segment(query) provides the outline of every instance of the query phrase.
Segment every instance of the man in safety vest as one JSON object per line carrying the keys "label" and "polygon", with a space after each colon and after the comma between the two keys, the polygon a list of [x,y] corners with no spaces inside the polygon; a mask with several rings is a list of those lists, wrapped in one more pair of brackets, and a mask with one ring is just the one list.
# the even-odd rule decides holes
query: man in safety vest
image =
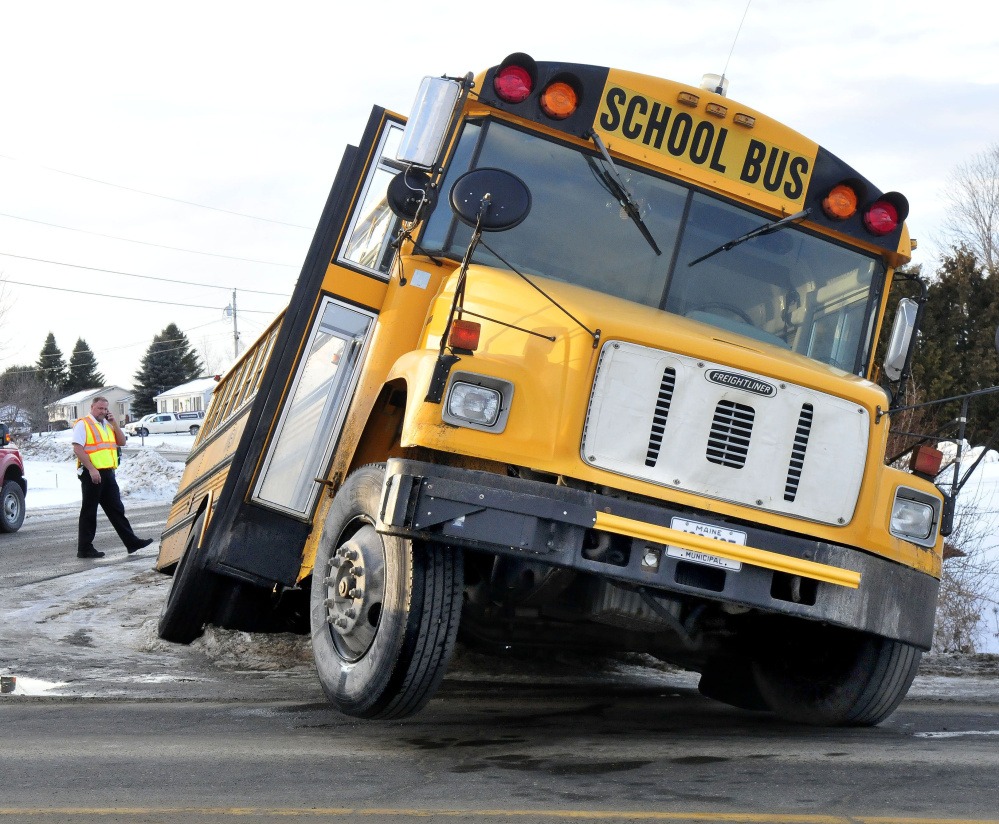
{"label": "man in safety vest", "polygon": [[82,505],[79,519],[78,558],[102,558],[106,553],[94,549],[93,542],[96,532],[97,509],[100,505],[130,554],[152,543],[152,539],[138,537],[134,532],[125,514],[114,472],[118,465],[118,449],[125,444],[126,438],[110,410],[106,398],[99,396],[91,401],[91,414],[76,421],[73,431],[73,448],[78,461],[78,469],[82,490]]}

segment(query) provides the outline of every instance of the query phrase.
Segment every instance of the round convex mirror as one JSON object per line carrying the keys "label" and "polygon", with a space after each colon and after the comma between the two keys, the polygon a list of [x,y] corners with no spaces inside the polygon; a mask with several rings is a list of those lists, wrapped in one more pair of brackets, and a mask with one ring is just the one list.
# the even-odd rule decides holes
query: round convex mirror
{"label": "round convex mirror", "polygon": [[[424,172],[409,169],[398,173],[392,178],[387,187],[386,196],[389,207],[394,214],[403,220],[410,221],[414,220],[421,204],[425,199],[432,200],[434,191],[430,189],[431,176]],[[427,206],[433,206],[431,201]]]}
{"label": "round convex mirror", "polygon": [[531,197],[529,189],[519,177],[500,169],[492,168],[481,168],[467,172],[455,181],[450,193],[451,208],[460,221],[474,228],[478,225],[485,232],[496,232],[508,230],[520,224],[529,214],[531,207]]}

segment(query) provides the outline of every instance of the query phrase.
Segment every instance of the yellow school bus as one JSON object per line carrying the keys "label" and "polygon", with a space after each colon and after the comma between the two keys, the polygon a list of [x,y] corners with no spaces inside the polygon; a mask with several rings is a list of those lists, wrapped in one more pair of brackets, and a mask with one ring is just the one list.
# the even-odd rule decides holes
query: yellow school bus
{"label": "yellow school bus", "polygon": [[157,567],[174,575],[159,627],[163,638],[188,643],[209,623],[223,627],[310,632],[319,677],[330,700],[344,713],[367,718],[401,718],[424,707],[442,680],[457,637],[485,648],[641,651],[701,673],[700,691],[719,700],[810,724],[876,724],[900,703],[931,640],[941,561],[944,499],[924,469],[905,472],[884,464],[889,417],[908,369],[919,302],[901,307],[887,358],[875,365],[874,353],[895,268],[911,258],[904,196],[884,191],[818,144],[727,95],[724,79],[708,76],[700,87],[598,66],[539,61],[519,52],[476,76],[425,78],[409,119],[375,107],[359,145],[347,148],[288,309],[219,382],[163,534]]}

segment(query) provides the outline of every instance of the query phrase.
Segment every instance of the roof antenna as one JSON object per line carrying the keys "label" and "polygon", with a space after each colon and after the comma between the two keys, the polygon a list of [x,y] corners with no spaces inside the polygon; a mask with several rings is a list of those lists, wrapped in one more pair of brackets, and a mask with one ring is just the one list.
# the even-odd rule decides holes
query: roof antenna
{"label": "roof antenna", "polygon": [[727,69],[732,55],[750,6],[753,0],[748,0],[747,5],[745,9],[728,56],[726,60],[725,66],[721,75],[707,74],[702,78],[701,87],[726,97],[727,92],[728,82],[726,78]]}

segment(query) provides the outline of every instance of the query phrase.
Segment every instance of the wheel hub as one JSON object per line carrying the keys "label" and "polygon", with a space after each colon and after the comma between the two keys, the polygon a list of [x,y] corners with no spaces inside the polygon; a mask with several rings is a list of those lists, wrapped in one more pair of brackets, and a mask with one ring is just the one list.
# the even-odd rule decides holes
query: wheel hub
{"label": "wheel hub", "polygon": [[335,647],[346,660],[356,660],[363,656],[373,641],[378,627],[384,590],[384,551],[381,538],[371,525],[366,524],[350,539],[342,544],[330,558],[325,579],[327,618]]}
{"label": "wheel hub", "polygon": [[3,510],[4,516],[8,522],[12,522],[18,517],[20,509],[17,497],[13,494],[7,494],[3,500]]}

